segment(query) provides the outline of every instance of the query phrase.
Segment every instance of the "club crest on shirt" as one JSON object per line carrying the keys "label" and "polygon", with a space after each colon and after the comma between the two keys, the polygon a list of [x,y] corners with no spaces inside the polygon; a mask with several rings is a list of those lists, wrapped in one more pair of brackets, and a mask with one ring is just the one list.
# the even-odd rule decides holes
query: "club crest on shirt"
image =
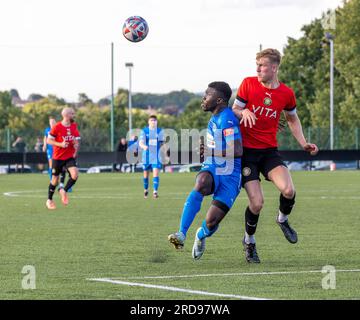
{"label": "club crest on shirt", "polygon": [[269,106],[273,103],[272,102],[271,98],[267,97],[265,97],[263,103],[265,104],[263,105]]}

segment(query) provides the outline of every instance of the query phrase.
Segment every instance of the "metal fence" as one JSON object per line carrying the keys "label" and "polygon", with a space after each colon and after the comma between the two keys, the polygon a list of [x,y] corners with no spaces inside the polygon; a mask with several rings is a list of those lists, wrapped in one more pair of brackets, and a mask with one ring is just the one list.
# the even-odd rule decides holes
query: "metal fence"
{"label": "metal fence", "polygon": [[[0,152],[17,152],[16,148],[12,147],[13,143],[19,135],[22,136],[26,144],[26,152],[35,152],[35,146],[38,137],[43,138],[43,131],[24,130],[20,131],[6,129],[0,129]],[[81,147],[81,151],[88,152],[106,152],[110,151],[110,130],[105,130],[94,127],[80,130],[82,138]],[[334,149],[349,150],[358,150],[360,141],[360,132],[359,128],[350,129],[346,128],[334,128]],[[308,128],[302,129],[307,140],[318,145],[320,150],[326,150],[330,149],[330,137],[328,128]],[[278,133],[279,150],[299,150],[300,148],[297,142],[287,127],[284,132]],[[115,131],[115,148],[118,140],[126,135],[126,131],[120,128]]]}

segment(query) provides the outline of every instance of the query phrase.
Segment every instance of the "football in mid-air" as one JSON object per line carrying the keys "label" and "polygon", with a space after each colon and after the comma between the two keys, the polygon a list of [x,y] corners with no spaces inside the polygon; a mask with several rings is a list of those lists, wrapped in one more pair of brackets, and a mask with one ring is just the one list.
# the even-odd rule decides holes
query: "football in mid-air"
{"label": "football in mid-air", "polygon": [[124,37],[128,40],[132,42],[139,42],[145,39],[148,33],[149,29],[148,25],[146,21],[146,20],[139,16],[132,16],[127,19],[126,19],[122,30]]}

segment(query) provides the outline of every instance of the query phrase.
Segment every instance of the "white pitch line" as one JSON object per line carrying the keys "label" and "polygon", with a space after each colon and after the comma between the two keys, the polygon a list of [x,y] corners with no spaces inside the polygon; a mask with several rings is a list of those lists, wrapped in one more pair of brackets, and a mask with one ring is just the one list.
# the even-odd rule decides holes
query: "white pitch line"
{"label": "white pitch line", "polygon": [[[217,277],[240,276],[246,276],[269,275],[284,275],[297,274],[318,273],[322,273],[322,270],[304,270],[302,271],[285,271],[263,272],[256,272],[234,273],[212,274],[202,274],[184,275],[180,275],[158,276],[154,276],[132,277],[125,278],[130,280],[141,279],[168,279],[185,278],[208,277]],[[335,272],[360,272],[360,269],[358,269],[342,270],[343,269],[337,270],[335,269]]]}
{"label": "white pitch line", "polygon": [[[132,193],[133,194],[118,193],[120,194],[112,195],[91,194],[87,195],[75,195],[71,196],[72,198],[85,199],[138,199],[138,196]],[[4,192],[3,195],[9,197],[35,198],[44,198],[44,195],[34,195],[34,193],[38,193],[40,192],[45,194],[43,190],[28,190],[24,191],[18,191]],[[324,196],[318,195],[320,196],[303,196],[302,199],[307,199],[330,200],[359,200],[360,196]],[[183,200],[187,193],[178,193],[174,192],[172,193],[161,193],[162,196],[169,200]],[[271,197],[271,196],[266,199],[276,199],[279,197]],[[85,190],[77,190],[81,192]],[[177,195],[180,197],[173,197]],[[92,191],[94,190],[88,189]],[[106,190],[106,188],[103,189]],[[171,195],[171,197],[168,196]]]}
{"label": "white pitch line", "polygon": [[134,286],[148,288],[164,290],[169,291],[181,292],[191,294],[201,295],[212,296],[227,298],[233,298],[245,300],[269,300],[269,299],[254,297],[245,296],[230,294],[226,294],[210,292],[197,290],[193,290],[175,287],[166,286],[160,285],[155,285],[142,283],[130,282],[126,281],[114,280],[107,278],[93,278],[86,280],[93,281],[104,282],[121,285]]}

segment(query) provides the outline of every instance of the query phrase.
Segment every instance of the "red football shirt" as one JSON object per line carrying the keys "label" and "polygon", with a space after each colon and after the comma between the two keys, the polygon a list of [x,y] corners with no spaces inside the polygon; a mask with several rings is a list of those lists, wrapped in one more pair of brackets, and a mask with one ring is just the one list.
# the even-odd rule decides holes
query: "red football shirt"
{"label": "red football shirt", "polygon": [[242,122],[241,126],[241,130],[243,141],[243,147],[259,149],[277,147],[277,141],[276,136],[280,117],[283,110],[292,111],[296,108],[296,99],[293,90],[280,82],[280,86],[275,89],[269,89],[265,87],[259,82],[257,77],[248,77],[243,80],[238,90],[236,100],[236,104],[240,105],[243,109],[247,108],[255,114],[257,118],[255,124],[251,129],[248,125],[246,128]]}
{"label": "red football shirt", "polygon": [[78,131],[76,123],[71,123],[70,126],[64,126],[60,121],[50,130],[49,137],[54,139],[57,142],[61,142],[65,141],[70,142],[66,148],[62,148],[54,145],[53,148],[53,160],[66,160],[73,157],[75,150],[74,145],[75,141],[80,139],[80,135]]}

